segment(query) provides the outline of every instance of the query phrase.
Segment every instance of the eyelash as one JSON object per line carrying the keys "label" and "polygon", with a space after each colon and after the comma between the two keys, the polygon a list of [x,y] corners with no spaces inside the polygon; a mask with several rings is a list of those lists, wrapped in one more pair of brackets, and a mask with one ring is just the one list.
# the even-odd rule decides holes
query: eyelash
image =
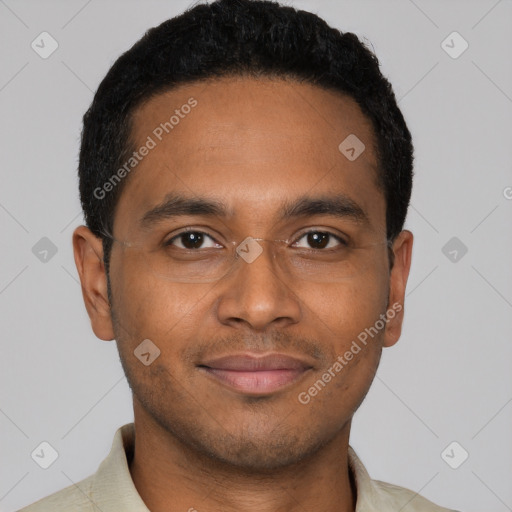
{"label": "eyelash", "polygon": [[[309,234],[314,233],[326,234],[338,241],[340,246],[344,247],[348,247],[349,243],[340,236],[333,233],[331,231],[319,229],[312,229],[303,233],[296,239],[295,243],[302,239]],[[194,229],[188,229],[178,233],[168,240],[163,243],[164,247],[172,246],[174,241],[178,239],[182,236],[188,233],[193,233],[205,235],[210,238],[213,242],[218,243],[212,236],[207,233],[200,230]],[[337,248],[321,249],[316,249],[312,248],[311,250],[318,250],[323,251],[334,250]],[[179,249],[191,251],[197,251],[201,249],[195,249],[177,248]]]}

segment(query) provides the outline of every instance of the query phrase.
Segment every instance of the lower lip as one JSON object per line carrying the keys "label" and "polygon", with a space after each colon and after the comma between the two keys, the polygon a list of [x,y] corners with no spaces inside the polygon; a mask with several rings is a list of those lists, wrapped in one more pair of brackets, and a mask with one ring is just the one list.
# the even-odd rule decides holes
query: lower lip
{"label": "lower lip", "polygon": [[307,370],[286,369],[254,371],[240,371],[209,368],[203,368],[207,373],[216,379],[234,389],[243,393],[256,395],[267,394],[277,391],[299,379]]}

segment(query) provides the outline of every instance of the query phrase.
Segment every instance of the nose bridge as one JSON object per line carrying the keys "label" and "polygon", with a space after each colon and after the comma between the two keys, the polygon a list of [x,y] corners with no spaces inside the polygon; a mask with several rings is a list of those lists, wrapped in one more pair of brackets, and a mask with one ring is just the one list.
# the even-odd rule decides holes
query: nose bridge
{"label": "nose bridge", "polygon": [[274,242],[271,240],[251,237],[249,236],[237,245],[235,250],[237,257],[243,260],[247,264],[251,264],[260,259],[264,259],[271,261],[275,253],[274,248]]}
{"label": "nose bridge", "polygon": [[275,264],[276,252],[275,241],[259,238],[248,237],[236,246],[235,252],[237,261],[236,266],[236,272],[242,281],[247,282],[253,281],[259,283],[270,280],[271,284],[281,280],[277,277],[277,269]]}
{"label": "nose bridge", "polygon": [[236,246],[235,253],[236,258],[235,267],[237,270],[241,268],[241,272],[247,274],[244,279],[255,276],[260,280],[270,278],[272,283],[279,282],[281,286],[290,287],[292,283],[288,282],[293,272],[290,273],[289,264],[284,245],[287,241],[248,237]]}
{"label": "nose bridge", "polygon": [[273,241],[248,237],[236,247],[236,259],[234,271],[227,280],[226,287],[220,299],[218,312],[220,321],[225,323],[235,320],[243,320],[255,329],[261,330],[277,319],[291,323],[295,323],[299,320],[301,313],[300,305],[286,280],[280,275],[275,260],[278,252]]}

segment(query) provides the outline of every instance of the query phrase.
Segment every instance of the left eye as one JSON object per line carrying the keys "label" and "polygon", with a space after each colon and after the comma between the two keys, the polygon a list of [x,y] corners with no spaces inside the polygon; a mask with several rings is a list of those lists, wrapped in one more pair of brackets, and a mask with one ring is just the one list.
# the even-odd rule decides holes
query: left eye
{"label": "left eye", "polygon": [[[311,231],[304,234],[299,238],[299,241],[305,239],[307,244],[310,246],[305,248],[320,249],[330,249],[340,245],[343,246],[347,246],[347,244],[342,238],[335,235],[329,232],[317,231]],[[299,243],[300,242],[295,242],[294,246]]]}

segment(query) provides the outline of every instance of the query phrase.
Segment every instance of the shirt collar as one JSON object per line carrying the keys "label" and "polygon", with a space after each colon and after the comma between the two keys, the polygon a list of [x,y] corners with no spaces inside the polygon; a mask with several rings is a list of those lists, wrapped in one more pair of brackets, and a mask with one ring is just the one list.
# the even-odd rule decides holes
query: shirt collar
{"label": "shirt collar", "polygon": [[121,427],[116,431],[110,453],[100,465],[94,477],[93,485],[95,497],[94,501],[98,503],[102,512],[143,512],[150,512],[137,491],[130,474],[129,463],[133,455],[135,436],[135,427],[133,422]]}

